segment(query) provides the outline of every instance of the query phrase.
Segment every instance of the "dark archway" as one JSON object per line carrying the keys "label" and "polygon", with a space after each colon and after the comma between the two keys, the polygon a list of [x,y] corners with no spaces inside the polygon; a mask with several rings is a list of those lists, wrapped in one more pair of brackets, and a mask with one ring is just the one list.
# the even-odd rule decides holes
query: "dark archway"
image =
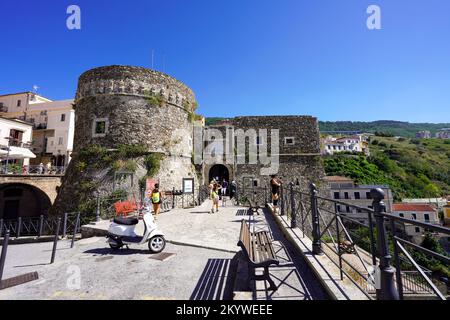
{"label": "dark archway", "polygon": [[0,185],[0,218],[7,219],[16,219],[19,217],[35,217],[41,215],[46,215],[51,205],[51,201],[47,195],[41,190],[31,185],[16,183],[12,183],[8,184],[4,184]]}
{"label": "dark archway", "polygon": [[223,181],[225,179],[228,183],[229,181],[230,176],[229,175],[229,171],[227,167],[223,165],[219,164],[212,166],[209,171],[209,178],[208,182],[212,180],[214,178],[219,179],[219,181]]}

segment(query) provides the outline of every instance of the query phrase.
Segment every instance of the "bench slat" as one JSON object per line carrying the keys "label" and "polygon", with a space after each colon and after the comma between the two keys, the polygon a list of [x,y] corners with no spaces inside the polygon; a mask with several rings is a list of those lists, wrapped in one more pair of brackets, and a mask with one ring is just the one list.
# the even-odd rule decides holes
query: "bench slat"
{"label": "bench slat", "polygon": [[263,231],[262,233],[261,231],[261,237],[265,246],[267,254],[268,259],[275,259],[276,257],[275,251],[272,244],[271,239],[268,232],[267,231]]}
{"label": "bench slat", "polygon": [[260,264],[270,260],[277,260],[274,248],[273,247],[271,237],[267,231],[263,231],[252,233],[249,226],[243,218],[241,224],[241,228],[239,240],[242,245],[245,252],[252,263],[256,264]]}

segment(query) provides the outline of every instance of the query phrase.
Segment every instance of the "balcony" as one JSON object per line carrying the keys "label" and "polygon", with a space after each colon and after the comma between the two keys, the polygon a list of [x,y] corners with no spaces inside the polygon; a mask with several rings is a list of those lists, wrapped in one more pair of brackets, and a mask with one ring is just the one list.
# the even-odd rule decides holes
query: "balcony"
{"label": "balcony", "polygon": [[33,130],[43,130],[47,129],[47,124],[45,123],[35,123],[37,124],[33,124]]}

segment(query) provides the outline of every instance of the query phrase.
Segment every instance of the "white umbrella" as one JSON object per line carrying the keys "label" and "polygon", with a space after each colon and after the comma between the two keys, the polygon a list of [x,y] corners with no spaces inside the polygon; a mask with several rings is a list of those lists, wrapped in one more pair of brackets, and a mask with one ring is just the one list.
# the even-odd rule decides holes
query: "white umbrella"
{"label": "white umbrella", "polygon": [[[4,156],[1,157],[7,157],[10,159],[19,159],[32,158],[36,158],[36,155],[28,149],[26,148],[17,147],[11,146],[10,148],[9,157],[7,154],[7,150]],[[5,151],[6,150],[3,150],[1,151]]]}

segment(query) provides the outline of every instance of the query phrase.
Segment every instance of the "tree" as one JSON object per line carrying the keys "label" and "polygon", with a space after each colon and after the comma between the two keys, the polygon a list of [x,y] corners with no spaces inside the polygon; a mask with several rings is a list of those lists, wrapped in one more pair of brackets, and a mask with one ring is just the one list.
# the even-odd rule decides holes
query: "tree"
{"label": "tree", "polygon": [[430,198],[435,197],[436,197],[440,196],[441,192],[439,188],[434,184],[433,183],[429,183],[424,189],[424,194]]}

